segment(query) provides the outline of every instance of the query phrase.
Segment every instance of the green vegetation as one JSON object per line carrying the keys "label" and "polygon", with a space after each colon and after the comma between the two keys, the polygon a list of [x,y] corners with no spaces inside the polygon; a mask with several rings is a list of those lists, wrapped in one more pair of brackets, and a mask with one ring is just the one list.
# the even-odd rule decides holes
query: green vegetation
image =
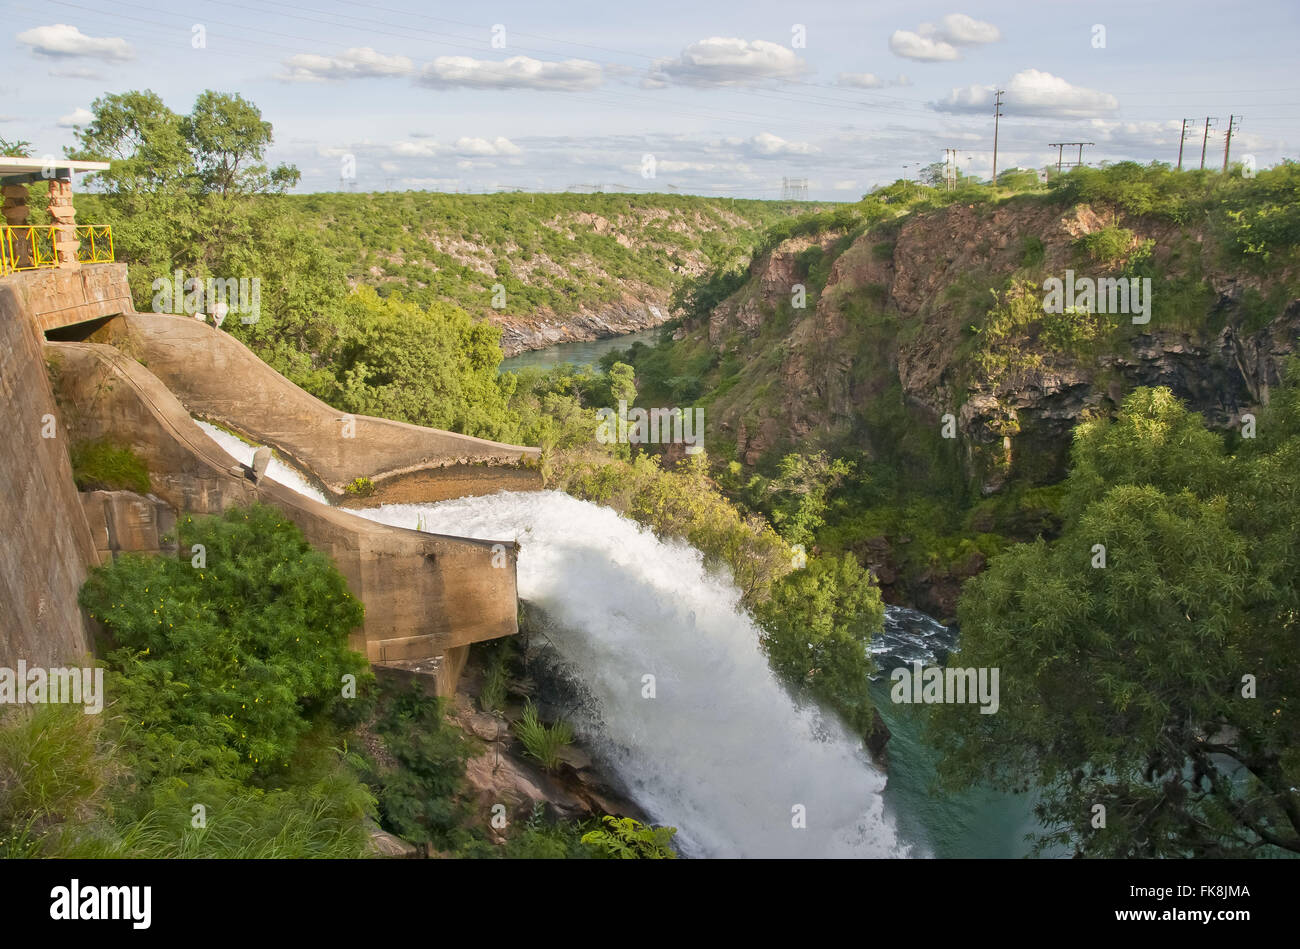
{"label": "green vegetation", "polygon": [[556,771],[562,761],[562,753],[573,741],[573,732],[571,726],[562,719],[548,726],[539,719],[536,708],[530,701],[525,707],[520,720],[515,723],[513,727],[517,736],[525,748],[528,755],[538,760],[546,771]]}
{"label": "green vegetation", "polygon": [[[1000,668],[1004,702],[997,716],[970,715],[960,705],[937,709],[934,736],[944,750],[944,774],[957,785],[977,778],[1013,788],[1041,787],[1040,817],[1051,830],[1041,841],[1069,844],[1086,856],[1242,856],[1300,850],[1296,787],[1300,780],[1300,721],[1290,700],[1300,688],[1300,668],[1293,648],[1300,597],[1300,521],[1294,500],[1300,487],[1300,371],[1294,370],[1259,421],[1259,437],[1228,443],[1163,389],[1138,389],[1128,396],[1115,422],[1099,418],[1080,426],[1064,491],[1064,529],[1056,540],[1016,546],[993,558],[986,573],[968,582],[961,597],[962,647],[954,663]],[[1097,804],[1106,808],[1104,827],[1094,824]]]}
{"label": "green vegetation", "polygon": [[70,451],[74,480],[79,490],[127,490],[146,495],[151,489],[149,474],[144,461],[137,456],[129,446],[117,445],[108,438],[75,443]]}
{"label": "green vegetation", "polygon": [[850,553],[839,557],[811,558],[804,568],[791,571],[774,585],[771,597],[754,611],[763,628],[762,643],[776,672],[802,692],[820,700],[840,714],[859,734],[866,735],[872,728],[872,704],[868,689],[869,678],[875,671],[868,649],[872,637],[883,628],[884,608],[878,587]]}
{"label": "green vegetation", "polygon": [[208,519],[186,518],[179,528],[183,551],[202,545],[206,565],[164,557],[123,556],[92,571],[82,591],[82,604],[105,627],[105,678],[111,702],[102,719],[66,705],[8,712],[0,722],[0,824],[7,834],[0,848],[8,856],[279,857],[356,857],[362,853],[366,838],[362,821],[375,805],[340,748],[358,711],[345,696],[347,675],[363,690],[370,678],[365,659],[347,649],[347,637],[362,613],[328,558],[309,549],[298,530],[269,508],[257,506]]}
{"label": "green vegetation", "polygon": [[605,827],[583,834],[582,843],[596,848],[603,857],[613,859],[672,859],[677,856],[671,845],[677,829],[669,827],[649,827],[633,819],[607,816],[602,819]]}
{"label": "green vegetation", "polygon": [[[359,477],[346,485],[345,489],[347,493],[357,497],[367,497],[373,494],[375,489],[372,481],[367,477]],[[421,529],[417,525],[417,529]]]}

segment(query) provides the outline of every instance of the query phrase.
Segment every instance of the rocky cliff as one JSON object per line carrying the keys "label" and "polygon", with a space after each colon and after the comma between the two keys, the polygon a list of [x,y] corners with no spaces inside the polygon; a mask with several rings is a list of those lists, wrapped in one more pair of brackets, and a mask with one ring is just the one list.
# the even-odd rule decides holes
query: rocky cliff
{"label": "rocky cliff", "polygon": [[[1261,276],[1228,263],[1204,230],[1080,205],[1065,208],[1036,199],[993,205],[961,205],[910,215],[847,240],[842,232],[789,240],[753,262],[747,286],[712,313],[704,332],[715,349],[772,363],[772,382],[764,400],[718,398],[714,418],[723,431],[734,433],[740,458],[751,463],[784,446],[813,440],[873,435],[864,428],[863,409],[895,386],[919,424],[934,424],[951,412],[973,476],[991,493],[1017,465],[1017,453],[1030,454],[1037,474],[1061,473],[1069,432],[1086,412],[1110,410],[1135,385],[1167,386],[1219,428],[1236,425],[1243,414],[1266,399],[1300,333],[1300,300],[1289,294],[1290,273]],[[1154,272],[1150,322],[1134,323],[1130,314],[1107,314],[1089,346],[1058,346],[1046,331],[1041,304],[1043,280],[1068,273],[1091,279]],[[1025,288],[1033,288],[1019,321],[993,326],[989,312]],[[1121,242],[1114,257],[1099,261],[1085,251],[1089,236],[1104,233]],[[815,286],[806,264],[812,246],[817,259],[834,255],[823,286]],[[806,285],[806,308],[792,307],[792,287]],[[770,324],[789,325],[776,334],[765,332]]]}

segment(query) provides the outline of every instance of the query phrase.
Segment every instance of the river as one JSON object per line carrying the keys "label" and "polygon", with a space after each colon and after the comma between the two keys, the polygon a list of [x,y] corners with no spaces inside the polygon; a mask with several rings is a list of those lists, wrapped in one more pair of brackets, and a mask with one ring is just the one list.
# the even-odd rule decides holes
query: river
{"label": "river", "polygon": [[500,365],[500,371],[511,371],[527,368],[549,369],[561,364],[594,365],[607,352],[626,349],[638,341],[654,346],[661,330],[657,327],[628,334],[596,340],[563,343],[537,350],[526,351],[504,359]]}

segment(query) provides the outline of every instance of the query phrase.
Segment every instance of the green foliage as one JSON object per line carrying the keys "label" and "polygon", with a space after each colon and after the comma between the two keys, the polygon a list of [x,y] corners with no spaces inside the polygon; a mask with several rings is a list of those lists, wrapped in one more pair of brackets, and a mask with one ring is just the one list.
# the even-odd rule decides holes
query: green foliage
{"label": "green foliage", "polygon": [[270,171],[260,161],[273,139],[271,123],[262,120],[260,110],[237,94],[222,94],[207,89],[198,96],[191,114],[182,116],[171,111],[156,93],[147,90],[105,95],[91,103],[92,120],[73,132],[79,147],[65,149],[69,158],[113,162],[108,170],[90,175],[89,181],[111,192],[122,193],[190,191],[194,193],[227,195],[282,191],[298,182],[300,175],[295,167],[282,165]]}
{"label": "green foliage", "polygon": [[359,497],[366,497],[372,495],[375,489],[372,481],[367,477],[358,477],[348,484],[345,489],[350,494]]}
{"label": "green foliage", "polygon": [[805,568],[791,571],[773,586],[771,598],[757,607],[755,614],[763,628],[762,643],[775,671],[795,688],[832,707],[861,735],[872,729],[872,704],[867,685],[875,667],[868,650],[871,638],[883,628],[884,608],[877,585],[850,553],[838,557],[810,557]]}
{"label": "green foliage", "polygon": [[349,631],[361,624],[362,608],[328,558],[309,547],[297,527],[272,508],[256,505],[211,518],[183,518],[178,528],[182,552],[202,544],[207,566],[193,567],[190,560],[126,555],[92,571],[81,593],[80,603],[104,626],[113,643],[106,658],[117,682],[120,711],[141,725],[136,753],[139,765],[160,776],[199,771],[242,779],[280,773],[316,718],[342,712],[342,676],[352,675],[362,682],[369,674],[364,658],[348,648]]}
{"label": "green foliage", "polygon": [[514,653],[512,639],[505,638],[484,645],[485,659],[483,680],[478,697],[478,704],[482,710],[494,713],[502,711],[505,707],[510,666]]}
{"label": "green foliage", "polygon": [[583,834],[582,843],[595,848],[602,857],[609,859],[673,859],[677,856],[672,847],[672,840],[676,833],[676,828],[647,826],[631,818],[618,818],[607,815],[602,820],[606,827]]}
{"label": "green foliage", "polygon": [[104,790],[113,777],[112,756],[98,746],[101,740],[100,718],[85,714],[81,707],[63,704],[46,704],[25,709],[9,708],[0,714],[0,857],[38,856],[48,845],[47,836],[58,834],[61,827],[89,821],[101,810]]}
{"label": "green foliage", "polygon": [[117,445],[108,438],[76,443],[70,451],[74,480],[79,490],[127,490],[146,495],[152,488],[146,464],[128,446]]}
{"label": "green foliage", "polygon": [[684,539],[702,553],[707,568],[728,568],[747,605],[765,597],[772,581],[790,569],[791,554],[785,542],[760,518],[746,518],[711,485],[704,453],[690,456],[673,470],[665,471],[653,456],[639,455],[627,463],[603,453],[572,451],[557,456],[549,484],[580,498],[608,505],[654,531],[657,536]]}
{"label": "green foliage", "polygon": [[541,722],[534,705],[529,700],[520,719],[513,726],[516,735],[524,746],[527,754],[540,762],[543,768],[548,771],[556,771],[562,762],[562,752],[572,743],[573,735],[572,728],[567,721],[560,720],[549,726]]}
{"label": "green foliage", "polygon": [[179,538],[187,557],[201,543],[207,566],[165,557],[124,556],[91,572],[80,600],[108,633],[105,660],[111,703],[102,719],[70,706],[48,706],[0,720],[0,850],[11,856],[112,857],[358,857],[367,843],[363,821],[375,803],[354,772],[345,735],[365,701],[343,699],[343,676],[355,675],[360,697],[371,680],[364,658],[346,649],[348,632],[361,621],[361,609],[328,559],[308,548],[297,529],[268,507],[255,506],[208,519],[184,519]]}
{"label": "green foliage", "polygon": [[1095,261],[1105,266],[1112,265],[1125,255],[1134,244],[1135,236],[1131,230],[1113,225],[1109,225],[1096,231],[1083,235],[1076,243]]}
{"label": "green foliage", "polygon": [[770,483],[769,489],[777,499],[772,511],[772,521],[779,533],[792,545],[811,546],[817,532],[824,524],[828,496],[853,469],[852,463],[839,458],[831,460],[824,451],[812,455],[790,454],[782,459],[778,477]]}
{"label": "green foliage", "polygon": [[509,424],[504,393],[498,383],[497,368],[501,358],[498,329],[473,320],[461,309],[438,302],[423,308],[395,294],[382,298],[370,288],[361,288],[349,296],[344,307],[344,322],[332,364],[338,387],[336,403],[347,411],[393,419],[489,438],[500,436]]}
{"label": "green foliage", "polygon": [[1031,270],[1042,266],[1045,260],[1045,246],[1042,240],[1034,235],[1027,234],[1021,236],[1020,243],[1021,254],[1020,259],[1020,267]]}
{"label": "green foliage", "polygon": [[[1094,420],[1079,427],[1063,507],[1065,523],[1059,539],[1010,548],[964,588],[959,609],[963,640],[954,663],[1001,668],[1002,708],[996,716],[971,715],[957,706],[936,709],[936,731],[949,781],[960,784],[979,777],[1009,787],[1041,786],[1045,842],[1072,844],[1081,854],[1103,856],[1241,856],[1300,850],[1295,786],[1300,782],[1300,722],[1289,700],[1300,686],[1300,665],[1293,648],[1300,597],[1297,505],[1300,449],[1297,379],[1295,372],[1259,424],[1270,434],[1257,444],[1245,441],[1234,455],[1165,389],[1138,389],[1127,398],[1116,421]],[[1106,806],[1107,826],[1099,831],[1090,826],[1095,803]],[[1258,698],[1247,697],[1244,675],[1257,677]]]}
{"label": "green foliage", "polygon": [[9,140],[0,135],[0,156],[7,157],[23,158],[30,157],[33,152],[33,147],[32,143],[24,140]]}
{"label": "green foliage", "polygon": [[385,826],[405,839],[418,844],[428,843],[440,849],[455,850],[470,845],[475,837],[466,827],[470,813],[464,794],[465,761],[473,754],[473,745],[462,732],[447,720],[445,700],[428,697],[415,687],[390,686],[383,690],[375,729],[400,767],[378,773],[375,778],[380,815]]}

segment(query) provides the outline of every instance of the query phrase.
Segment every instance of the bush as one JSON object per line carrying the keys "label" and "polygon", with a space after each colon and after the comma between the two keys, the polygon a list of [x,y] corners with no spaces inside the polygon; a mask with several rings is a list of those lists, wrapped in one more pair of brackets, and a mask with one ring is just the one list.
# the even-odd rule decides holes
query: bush
{"label": "bush", "polygon": [[157,776],[202,771],[244,779],[281,773],[314,719],[343,712],[342,677],[350,674],[363,681],[370,675],[365,659],[348,648],[348,636],[361,622],[363,610],[328,557],[311,548],[295,525],[274,509],[260,504],[209,518],[184,517],[179,525],[181,551],[189,553],[199,544],[206,562],[128,555],[91,571],[79,600],[111,637],[106,664],[115,672],[121,709],[144,729],[134,737],[140,765]]}

